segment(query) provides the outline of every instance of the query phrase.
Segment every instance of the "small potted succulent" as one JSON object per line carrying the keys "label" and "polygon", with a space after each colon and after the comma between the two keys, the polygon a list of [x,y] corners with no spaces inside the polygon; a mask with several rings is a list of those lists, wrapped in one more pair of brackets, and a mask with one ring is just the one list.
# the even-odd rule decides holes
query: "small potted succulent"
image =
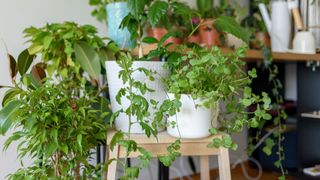
{"label": "small potted succulent", "polygon": [[95,7],[96,8],[92,11],[92,15],[96,17],[99,21],[107,23],[108,33],[108,37],[109,37],[120,47],[128,48],[129,49],[133,47],[134,45],[134,41],[130,41],[130,34],[128,30],[126,29],[121,29],[120,26],[121,23],[123,18],[128,15],[129,11],[127,0],[89,0],[90,5]]}

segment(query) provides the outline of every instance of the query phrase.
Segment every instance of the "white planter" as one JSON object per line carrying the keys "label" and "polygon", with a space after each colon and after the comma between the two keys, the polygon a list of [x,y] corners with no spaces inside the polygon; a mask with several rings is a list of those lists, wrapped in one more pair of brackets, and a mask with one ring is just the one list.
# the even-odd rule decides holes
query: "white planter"
{"label": "white planter", "polygon": [[[169,135],[179,138],[193,139],[200,138],[208,137],[210,135],[209,130],[213,127],[217,127],[217,119],[219,111],[218,110],[218,106],[208,109],[204,107],[195,107],[197,102],[193,100],[191,96],[182,94],[180,100],[182,104],[180,111],[174,116],[168,117],[168,122],[169,126],[167,127],[167,131]],[[169,94],[169,98],[172,99],[174,98],[174,94]],[[174,127],[170,125],[173,122],[177,125]]]}
{"label": "white planter", "polygon": [[[158,72],[155,78],[155,81],[151,81],[141,72],[134,72],[133,76],[136,81],[145,82],[147,83],[147,86],[156,91],[151,93],[147,92],[144,96],[147,100],[153,99],[157,101],[161,104],[167,97],[165,92],[164,87],[161,81],[161,78],[165,78],[169,76],[169,71],[163,68],[164,62],[154,61],[134,61],[132,67],[135,69],[141,67],[154,71]],[[115,112],[121,109],[125,109],[129,106],[130,102],[127,98],[123,97],[121,100],[121,105],[117,102],[115,98],[119,90],[125,86],[122,81],[119,77],[119,72],[122,70],[116,62],[117,61],[106,61],[107,80],[109,88],[110,99],[111,101],[112,111]],[[128,133],[129,125],[129,120],[127,114],[121,113],[115,121],[115,125],[117,129]],[[131,133],[145,133],[141,127],[138,123],[134,123],[131,127]],[[152,115],[149,117],[153,117],[154,110],[153,110],[150,105],[149,111]],[[133,117],[132,122],[137,122],[136,117]],[[163,121],[165,122],[165,118]]]}

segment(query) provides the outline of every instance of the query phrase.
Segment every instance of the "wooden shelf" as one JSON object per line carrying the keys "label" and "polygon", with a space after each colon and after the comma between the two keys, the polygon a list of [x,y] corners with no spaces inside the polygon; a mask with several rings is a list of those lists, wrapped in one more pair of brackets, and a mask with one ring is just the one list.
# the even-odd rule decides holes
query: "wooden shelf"
{"label": "wooden shelf", "polygon": [[[272,55],[274,61],[281,62],[297,62],[316,61],[320,61],[320,54],[308,54],[288,53],[273,52]],[[248,62],[253,62],[262,61],[263,59],[262,51],[258,50],[248,50],[245,58],[243,59]],[[148,53],[152,50],[156,49],[156,44],[152,44],[150,45],[145,45],[143,48],[143,53],[144,55]],[[229,53],[233,51],[232,49],[226,48],[221,48],[221,51],[224,53]],[[133,55],[136,56],[138,55],[138,50],[136,49],[135,48],[132,52]]]}

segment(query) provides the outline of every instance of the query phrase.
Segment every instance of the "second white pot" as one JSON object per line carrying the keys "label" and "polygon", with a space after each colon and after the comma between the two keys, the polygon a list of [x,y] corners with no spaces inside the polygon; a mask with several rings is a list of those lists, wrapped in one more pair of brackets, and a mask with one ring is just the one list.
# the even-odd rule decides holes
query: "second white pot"
{"label": "second white pot", "polygon": [[[182,104],[179,112],[174,116],[168,117],[168,124],[167,131],[169,135],[179,138],[194,139],[198,138],[202,138],[210,136],[209,130],[213,127],[217,127],[218,124],[217,119],[219,111],[218,109],[218,105],[209,109],[202,107],[196,107],[196,103],[200,101],[194,101],[190,95],[182,94],[180,100]],[[170,99],[174,98],[174,94],[169,94]],[[175,126],[170,125],[175,123]]]}
{"label": "second white pot", "polygon": [[[155,71],[158,73],[155,77],[155,81],[150,81],[145,75],[144,73],[137,71],[133,73],[133,78],[137,81],[143,82],[147,84],[148,88],[155,90],[155,92],[148,92],[143,95],[147,100],[153,99],[157,101],[161,104],[166,98],[166,94],[162,83],[160,78],[167,78],[170,72],[163,67],[164,62],[156,61],[134,61],[132,67],[134,69],[141,67],[145,68],[149,70]],[[115,112],[121,109],[126,109],[130,106],[130,101],[124,97],[121,100],[121,104],[118,104],[115,97],[120,89],[127,86],[122,81],[119,77],[119,72],[122,70],[116,62],[117,61],[106,61],[107,80],[109,89],[110,100],[111,100],[112,111]],[[118,130],[122,130],[124,132],[128,132],[129,128],[129,120],[127,114],[121,113],[115,121],[115,125]],[[131,133],[144,133],[144,131],[138,123],[134,123],[131,127]],[[149,112],[151,113],[151,117],[153,117],[154,110],[149,106]],[[136,117],[133,117],[132,122],[137,122]],[[165,119],[162,120],[165,121]]]}

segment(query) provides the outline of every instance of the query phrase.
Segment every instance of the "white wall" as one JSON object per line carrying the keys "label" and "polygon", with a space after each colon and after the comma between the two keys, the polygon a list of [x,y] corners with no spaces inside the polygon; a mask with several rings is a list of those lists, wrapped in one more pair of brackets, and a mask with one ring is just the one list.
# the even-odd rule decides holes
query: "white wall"
{"label": "white wall", "polygon": [[[81,24],[90,24],[97,27],[101,36],[106,36],[106,26],[98,22],[90,15],[91,9],[88,5],[88,0],[0,0],[0,85],[8,85],[10,84],[7,59],[6,60],[5,49],[1,39],[5,42],[11,54],[15,57],[17,57],[19,52],[26,48],[25,41],[22,34],[23,29],[30,26],[34,26],[39,27],[48,22],[53,22],[74,21]],[[6,152],[2,152],[2,147],[5,140],[9,134],[6,136],[0,136],[0,180],[5,179],[5,177],[8,173],[13,172],[20,167],[20,163],[16,159],[16,149],[15,145],[11,146]],[[240,145],[239,149],[243,149],[246,145],[246,130],[244,133],[236,137],[237,141]],[[195,0],[187,0],[190,5],[195,6]],[[176,176],[178,174],[173,167],[172,174]],[[2,99],[3,94],[3,90],[0,90],[0,99]],[[177,161],[175,167],[179,168]],[[247,0],[241,0],[246,4]],[[147,175],[146,177],[141,179],[149,179]],[[157,174],[154,170],[152,174]]]}

